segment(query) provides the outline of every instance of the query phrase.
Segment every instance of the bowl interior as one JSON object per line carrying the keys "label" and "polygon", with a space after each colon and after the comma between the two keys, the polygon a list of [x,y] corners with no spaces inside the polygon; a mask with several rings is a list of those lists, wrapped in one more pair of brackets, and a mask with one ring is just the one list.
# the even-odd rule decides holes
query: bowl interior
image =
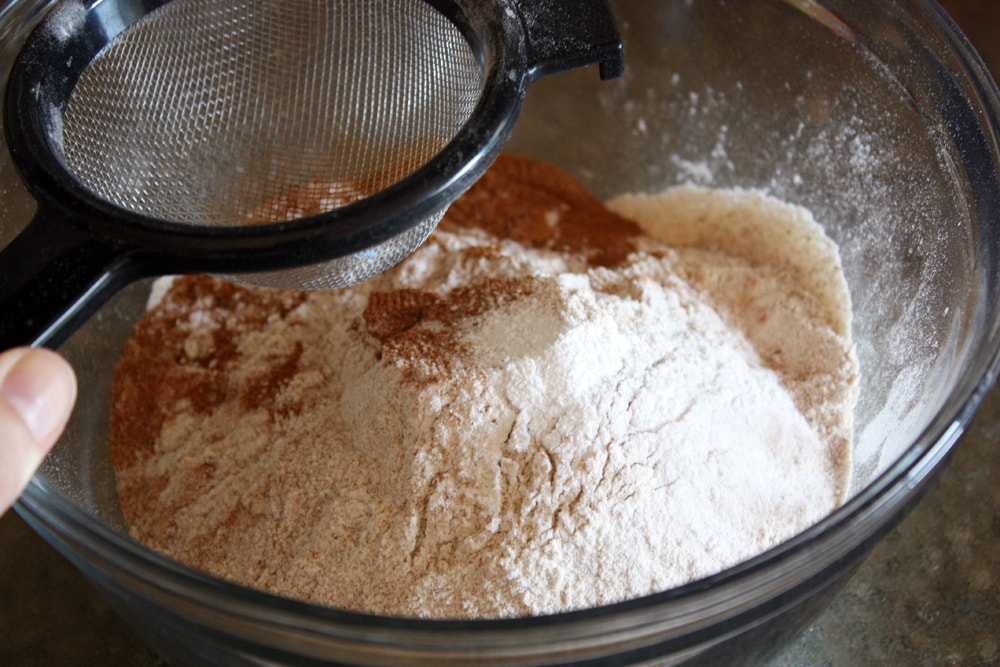
{"label": "bowl interior", "polygon": [[[770,0],[659,2],[623,0],[614,3],[625,41],[626,73],[621,80],[601,83],[593,69],[544,78],[532,86],[509,150],[553,161],[571,172],[601,198],[625,192],[654,192],[682,183],[729,188],[756,188],[809,209],[840,247],[854,308],[853,329],[863,376],[856,421],[852,494],[861,491],[903,456],[922,435],[950,419],[963,405],[991,362],[995,342],[983,345],[996,318],[990,211],[997,210],[996,146],[984,141],[983,92],[968,74],[968,54],[945,34],[932,3],[825,3],[843,23],[815,19],[789,2]],[[65,494],[96,520],[124,531],[107,450],[108,417],[113,365],[144,305],[148,282],[125,289],[63,347],[80,377],[80,400],[69,429],[39,475],[46,487]],[[0,244],[28,221],[34,208],[4,152],[0,167]],[[0,14],[7,22],[2,57],[9,58],[26,27]]]}

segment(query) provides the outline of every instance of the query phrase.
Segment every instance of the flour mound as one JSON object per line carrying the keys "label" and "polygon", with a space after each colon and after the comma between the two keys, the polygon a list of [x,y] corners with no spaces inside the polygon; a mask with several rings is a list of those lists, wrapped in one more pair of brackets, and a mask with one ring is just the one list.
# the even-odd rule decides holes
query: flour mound
{"label": "flour mound", "polygon": [[[522,616],[590,607],[660,591],[724,569],[783,541],[828,514],[846,495],[857,367],[849,336],[849,305],[835,249],[808,214],[755,193],[682,188],[654,197],[625,197],[604,208],[562,174],[541,163],[506,156],[452,210],[430,240],[400,266],[365,284],[341,291],[301,293],[238,287],[207,277],[176,278],[162,283],[117,368],[111,444],[123,508],[135,538],[180,561],[238,583],[327,605],[387,615],[474,618]],[[692,232],[704,211],[759,231],[750,255],[727,240],[727,224]]]}

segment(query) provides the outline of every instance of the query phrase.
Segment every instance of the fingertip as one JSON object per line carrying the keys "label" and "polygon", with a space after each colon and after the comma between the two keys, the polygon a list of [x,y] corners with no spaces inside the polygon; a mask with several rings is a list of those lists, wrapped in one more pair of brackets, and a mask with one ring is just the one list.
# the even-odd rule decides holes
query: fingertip
{"label": "fingertip", "polygon": [[77,396],[77,384],[75,374],[69,364],[58,353],[42,348],[19,348],[0,353],[0,395],[15,411],[36,441],[37,446],[46,454],[61,434],[70,415]]}
{"label": "fingertip", "polygon": [[17,348],[0,353],[0,433],[4,434],[0,446],[0,513],[7,509],[17,498],[63,431],[76,399],[77,387],[75,374],[67,362],[56,353],[43,349]]}

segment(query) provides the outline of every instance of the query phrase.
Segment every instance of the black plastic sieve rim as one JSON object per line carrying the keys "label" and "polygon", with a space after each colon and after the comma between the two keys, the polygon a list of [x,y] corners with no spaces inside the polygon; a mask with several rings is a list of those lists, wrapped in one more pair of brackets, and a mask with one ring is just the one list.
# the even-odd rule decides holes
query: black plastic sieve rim
{"label": "black plastic sieve rim", "polygon": [[[281,268],[353,254],[400,234],[449,203],[473,182],[495,157],[512,128],[512,119],[517,115],[526,81],[500,75],[503,71],[526,71],[524,40],[493,13],[479,11],[473,16],[449,0],[425,0],[459,27],[477,56],[484,61],[485,82],[482,94],[472,114],[446,147],[422,166],[398,182],[358,202],[318,215],[287,221],[248,226],[212,226],[175,222],[138,214],[97,197],[68,172],[50,143],[46,107],[51,104],[63,109],[79,77],[101,50],[143,16],[172,0],[122,0],[95,4],[72,35],[60,43],[49,38],[44,25],[34,31],[20,52],[10,75],[5,102],[7,143],[16,167],[39,204],[66,208],[74,223],[114,242],[133,245],[154,257],[180,261],[189,256],[204,270],[240,270],[251,258],[257,269]],[[80,63],[68,70],[55,69],[51,63]],[[286,263],[279,258],[294,249],[294,258]]]}

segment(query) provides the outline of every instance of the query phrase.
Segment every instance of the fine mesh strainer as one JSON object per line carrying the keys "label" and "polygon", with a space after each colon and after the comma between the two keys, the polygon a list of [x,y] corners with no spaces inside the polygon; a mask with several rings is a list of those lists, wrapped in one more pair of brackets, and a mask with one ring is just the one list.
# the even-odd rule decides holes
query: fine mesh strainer
{"label": "fine mesh strainer", "polygon": [[39,205],[35,218],[0,254],[0,349],[21,344],[57,345],[119,288],[138,277],[202,270],[274,287],[331,288],[360,282],[398,262],[424,241],[451,202],[484,172],[509,136],[528,85],[540,75],[596,63],[605,79],[621,73],[621,43],[607,0],[167,0],[71,0],[57,3],[24,44],[11,72],[5,102],[5,127],[12,159]]}

